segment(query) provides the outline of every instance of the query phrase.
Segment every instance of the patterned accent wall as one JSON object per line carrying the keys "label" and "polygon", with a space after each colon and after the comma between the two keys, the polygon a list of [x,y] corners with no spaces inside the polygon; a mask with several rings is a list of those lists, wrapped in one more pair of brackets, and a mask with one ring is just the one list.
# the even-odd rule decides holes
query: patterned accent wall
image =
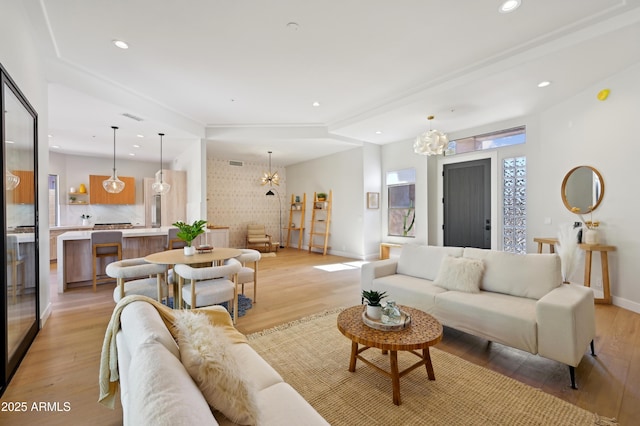
{"label": "patterned accent wall", "polygon": [[[249,163],[245,162],[243,166],[235,166],[229,165],[229,160],[223,160],[207,157],[207,220],[211,224],[229,227],[229,247],[240,248],[245,248],[246,230],[248,224],[265,224],[267,231],[273,238],[274,242],[280,241],[280,220],[278,212],[280,207],[277,196],[270,197],[265,195],[270,185],[262,186],[260,180],[264,172],[268,171],[268,161],[265,155],[265,163]],[[280,178],[280,186],[274,186],[274,192],[279,193],[281,203],[282,226],[286,226],[288,222],[288,207],[286,187],[286,170],[282,167],[272,164],[272,172],[277,171]]]}

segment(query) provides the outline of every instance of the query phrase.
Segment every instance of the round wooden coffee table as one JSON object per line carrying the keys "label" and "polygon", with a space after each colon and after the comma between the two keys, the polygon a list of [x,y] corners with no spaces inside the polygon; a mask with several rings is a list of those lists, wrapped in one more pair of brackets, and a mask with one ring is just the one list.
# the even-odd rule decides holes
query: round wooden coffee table
{"label": "round wooden coffee table", "polygon": [[[400,306],[400,309],[408,313],[411,317],[411,327],[398,331],[380,331],[363,324],[362,315],[365,305],[359,305],[344,310],[338,315],[337,326],[341,333],[353,341],[350,359],[349,372],[355,372],[356,362],[359,359],[376,370],[391,378],[393,389],[393,403],[397,405],[401,404],[400,391],[400,377],[425,364],[429,380],[436,380],[429,352],[429,348],[442,340],[443,327],[434,317],[418,309]],[[389,351],[391,372],[384,370],[365,358],[360,354],[370,348],[379,348],[385,353]],[[397,351],[408,351],[419,357],[420,361],[402,371],[398,370]],[[415,352],[422,348],[422,353]],[[360,343],[363,347],[359,348]]]}

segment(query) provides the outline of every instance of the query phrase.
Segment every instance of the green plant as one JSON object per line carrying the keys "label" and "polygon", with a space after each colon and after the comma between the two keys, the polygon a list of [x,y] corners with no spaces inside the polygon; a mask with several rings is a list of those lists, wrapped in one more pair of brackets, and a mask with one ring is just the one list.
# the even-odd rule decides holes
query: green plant
{"label": "green plant", "polygon": [[317,198],[320,199],[326,199],[326,193],[317,193]]}
{"label": "green plant", "polygon": [[[403,236],[407,236],[413,227],[415,222],[415,210],[413,207],[413,200],[411,200],[410,203],[409,207],[406,213],[403,218]],[[407,226],[407,221],[409,216],[413,212],[412,218],[410,223],[408,227]]]}
{"label": "green plant", "polygon": [[187,246],[191,247],[192,241],[198,236],[205,232],[205,224],[208,222],[205,220],[196,220],[190,225],[181,221],[173,223],[173,226],[179,227],[179,231],[176,235],[179,239],[184,240]]}
{"label": "green plant", "polygon": [[88,214],[82,214],[81,217],[83,219],[89,219],[92,217]]}
{"label": "green plant", "polygon": [[362,298],[366,300],[369,306],[381,306],[381,300],[387,296],[386,292],[380,292],[373,290],[362,290]]}

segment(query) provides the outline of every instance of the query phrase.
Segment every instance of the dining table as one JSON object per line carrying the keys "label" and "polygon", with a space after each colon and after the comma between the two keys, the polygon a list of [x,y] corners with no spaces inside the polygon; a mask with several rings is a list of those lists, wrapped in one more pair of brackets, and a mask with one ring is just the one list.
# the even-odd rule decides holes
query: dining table
{"label": "dining table", "polygon": [[[215,248],[205,251],[199,251],[192,255],[185,255],[183,248],[179,248],[150,254],[144,257],[145,261],[152,263],[170,265],[183,264],[193,266],[207,266],[218,265],[227,259],[234,258],[242,254],[242,250],[231,248]],[[174,307],[179,309],[182,305],[182,299],[180,289],[183,283],[183,279],[177,275],[174,270],[173,288],[174,302]]]}

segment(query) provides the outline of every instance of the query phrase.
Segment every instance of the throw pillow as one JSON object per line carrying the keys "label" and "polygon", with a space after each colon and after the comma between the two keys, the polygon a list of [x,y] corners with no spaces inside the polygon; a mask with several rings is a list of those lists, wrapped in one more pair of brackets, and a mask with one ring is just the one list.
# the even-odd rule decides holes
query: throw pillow
{"label": "throw pillow", "polygon": [[224,414],[230,420],[241,425],[255,425],[258,421],[258,410],[257,393],[248,377],[244,374],[231,350],[231,342],[220,327],[213,326],[204,314],[187,311],[178,311],[176,315],[174,326],[177,332],[178,343],[182,363],[198,386],[210,406]]}
{"label": "throw pillow", "polygon": [[484,270],[484,265],[483,260],[458,257],[446,256],[443,260],[437,276],[434,282],[435,285],[449,290],[453,290],[465,292],[476,293],[480,292],[480,286]]}

